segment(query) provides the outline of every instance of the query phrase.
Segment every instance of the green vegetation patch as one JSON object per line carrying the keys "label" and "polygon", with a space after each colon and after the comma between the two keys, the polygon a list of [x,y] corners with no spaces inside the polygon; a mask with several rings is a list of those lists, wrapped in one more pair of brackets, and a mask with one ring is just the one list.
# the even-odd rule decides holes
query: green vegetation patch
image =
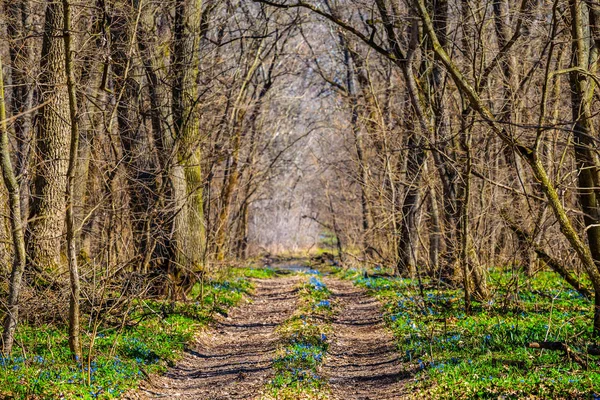
{"label": "green vegetation patch", "polygon": [[250,267],[248,268],[233,268],[231,273],[237,276],[248,278],[261,279],[268,279],[276,277],[277,271],[270,267],[258,268]]}
{"label": "green vegetation patch", "polygon": [[195,287],[192,294],[204,292],[203,301],[180,303],[152,300],[136,300],[121,326],[100,327],[95,334],[92,330],[82,333],[84,356],[82,360],[73,361],[69,351],[67,330],[65,326],[46,325],[40,326],[20,325],[17,331],[15,350],[10,357],[0,357],[0,398],[21,399],[103,399],[118,398],[126,391],[134,387],[149,374],[163,372],[181,357],[185,345],[191,341],[196,333],[210,322],[215,312],[225,313],[228,308],[237,304],[253,287],[248,277],[264,278],[274,276],[270,271],[257,269],[235,268],[216,280],[204,282],[204,287]]}
{"label": "green vegetation patch", "polygon": [[591,336],[591,302],[569,287],[555,273],[541,272],[530,279],[514,271],[493,271],[490,275],[492,297],[484,302],[475,303],[471,315],[465,315],[462,291],[449,288],[436,288],[431,282],[423,281],[421,291],[418,282],[409,279],[365,276],[364,271],[350,270],[342,274],[344,278],[353,280],[355,284],[364,287],[384,304],[385,320],[397,339],[399,350],[404,361],[413,365],[416,379],[413,387],[428,398],[524,398],[600,398],[600,371],[597,360],[590,356],[587,370],[565,357],[563,352],[531,349],[527,347],[530,342],[553,341],[567,343],[573,350],[584,353],[588,344],[593,343]]}
{"label": "green vegetation patch", "polygon": [[296,313],[282,324],[277,330],[283,339],[283,345],[279,350],[273,364],[276,374],[267,387],[267,397],[280,399],[319,398],[327,398],[328,392],[326,383],[320,373],[320,367],[327,353],[331,318],[334,312],[334,308],[329,298],[331,293],[318,274],[313,274],[301,288],[300,306]]}

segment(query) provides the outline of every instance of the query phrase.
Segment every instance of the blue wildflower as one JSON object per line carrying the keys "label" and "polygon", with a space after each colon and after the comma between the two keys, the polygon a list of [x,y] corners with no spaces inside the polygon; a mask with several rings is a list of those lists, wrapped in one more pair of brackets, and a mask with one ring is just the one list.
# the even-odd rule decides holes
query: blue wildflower
{"label": "blue wildflower", "polygon": [[328,300],[321,300],[318,304],[317,302],[317,307],[330,308],[330,301]]}

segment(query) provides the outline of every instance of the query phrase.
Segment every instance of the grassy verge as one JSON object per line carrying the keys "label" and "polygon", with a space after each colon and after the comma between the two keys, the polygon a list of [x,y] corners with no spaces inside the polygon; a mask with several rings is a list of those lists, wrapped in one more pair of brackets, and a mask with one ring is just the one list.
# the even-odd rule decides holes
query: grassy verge
{"label": "grassy verge", "polygon": [[400,352],[405,362],[412,363],[416,372],[415,392],[424,397],[443,399],[480,398],[600,398],[600,370],[596,359],[590,358],[587,370],[563,356],[562,352],[530,349],[526,346],[532,341],[564,341],[575,350],[583,352],[591,341],[591,303],[569,287],[554,273],[541,272],[531,279],[514,272],[491,272],[490,279],[493,296],[484,303],[476,303],[471,315],[465,315],[462,291],[437,288],[425,281],[422,293],[417,283],[409,279],[376,277],[365,277],[362,271],[349,270],[342,276],[367,289],[384,304],[385,320],[397,339]]}
{"label": "grassy verge", "polygon": [[302,286],[300,299],[301,305],[295,314],[283,323],[278,330],[283,339],[283,343],[273,364],[276,374],[267,387],[267,398],[286,399],[313,398],[312,399],[326,398],[328,391],[323,377],[319,375],[321,365],[328,349],[328,336],[330,332],[330,322],[334,312],[332,304],[329,299],[331,293],[317,274],[313,274]]}
{"label": "grassy verge", "polygon": [[[267,278],[275,275],[272,270],[239,268],[229,270],[217,279],[205,283],[203,290],[205,295],[204,302],[174,303],[152,300],[136,300],[124,325],[101,327],[94,336],[89,332],[84,332],[83,338],[84,358],[78,362],[71,361],[66,327],[50,325],[38,326],[21,325],[17,330],[15,352],[9,357],[0,357],[0,398],[21,399],[104,399],[117,398],[125,391],[133,387],[148,374],[163,372],[180,357],[186,343],[190,342],[196,332],[210,322],[215,312],[222,312],[236,304],[253,288],[248,278]],[[94,344],[90,354],[89,345],[93,338]],[[198,293],[202,288],[196,287]]]}

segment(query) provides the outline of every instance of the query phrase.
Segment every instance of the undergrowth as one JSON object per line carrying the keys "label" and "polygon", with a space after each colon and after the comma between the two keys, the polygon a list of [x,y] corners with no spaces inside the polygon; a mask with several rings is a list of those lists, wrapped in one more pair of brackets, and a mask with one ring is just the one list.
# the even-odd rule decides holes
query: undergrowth
{"label": "undergrowth", "polygon": [[[195,301],[184,303],[141,299],[136,301],[121,326],[102,326],[93,336],[93,331],[82,332],[83,360],[72,361],[68,346],[67,327],[57,325],[33,326],[22,324],[17,329],[15,350],[10,357],[0,357],[0,398],[11,399],[104,399],[117,398],[149,374],[163,372],[180,357],[185,345],[193,339],[195,333],[210,322],[215,312],[224,313],[230,307],[236,304],[253,288],[248,278],[266,278],[274,276],[274,270],[236,268],[229,270],[217,279],[205,282],[203,290],[204,296],[203,302]],[[202,291],[200,287],[195,287],[192,294]],[[94,344],[90,352],[91,339]]]}
{"label": "undergrowth", "polygon": [[590,357],[588,370],[565,358],[561,352],[531,349],[526,346],[531,342],[548,341],[565,342],[576,351],[585,352],[587,345],[593,342],[591,335],[591,302],[569,287],[553,272],[540,272],[530,279],[516,272],[495,271],[490,273],[491,298],[474,305],[471,315],[465,315],[462,290],[436,287],[433,282],[422,281],[422,291],[417,282],[409,279],[365,276],[364,271],[348,270],[342,276],[365,288],[384,304],[384,317],[395,336],[403,360],[414,367],[415,377],[414,388],[420,396],[443,399],[480,398],[600,398],[600,371],[597,360]]}
{"label": "undergrowth", "polygon": [[278,327],[278,333],[283,337],[283,345],[278,351],[277,356],[273,363],[275,376],[267,386],[267,397],[279,399],[320,398],[326,398],[328,393],[326,383],[320,373],[320,367],[327,352],[331,318],[334,312],[334,308],[329,298],[331,293],[320,277],[318,271],[311,271],[310,278],[301,288],[300,299],[301,305],[295,314]]}

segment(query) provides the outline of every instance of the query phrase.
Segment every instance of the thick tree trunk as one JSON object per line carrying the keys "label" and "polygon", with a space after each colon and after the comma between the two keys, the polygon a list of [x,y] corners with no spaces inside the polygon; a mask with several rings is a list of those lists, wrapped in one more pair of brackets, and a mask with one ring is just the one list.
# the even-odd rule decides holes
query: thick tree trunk
{"label": "thick tree trunk", "polygon": [[205,228],[202,191],[204,182],[201,168],[200,131],[199,119],[195,107],[198,95],[197,80],[199,66],[198,53],[202,23],[201,0],[176,0],[173,55],[172,62],[172,73],[174,77],[172,93],[173,97],[173,118],[176,140],[178,164],[173,168],[174,196],[176,214],[172,241],[174,256],[169,269],[175,286],[173,292],[173,296],[184,295],[178,286],[185,281],[189,281],[192,272],[202,270],[205,250]]}
{"label": "thick tree trunk", "polygon": [[[460,183],[459,175],[455,166],[457,160],[458,142],[449,128],[447,105],[445,97],[445,72],[438,62],[434,54],[431,55],[434,60],[431,65],[427,65],[427,69],[431,71],[428,82],[429,87],[427,93],[431,93],[429,101],[434,121],[434,130],[432,140],[434,144],[441,143],[433,147],[432,154],[440,179],[442,191],[442,198],[441,202],[443,206],[442,221],[443,241],[444,245],[443,262],[440,272],[440,278],[451,279],[456,276],[456,261],[458,257],[459,213],[458,187]],[[433,22],[433,27],[443,48],[447,48],[448,0],[429,0],[428,5],[434,17]],[[433,53],[432,45],[428,39],[426,43],[426,49]]]}
{"label": "thick tree trunk", "polygon": [[[445,92],[444,71],[437,62],[432,62],[428,93],[432,94],[431,104],[433,120],[433,143],[445,142],[449,134],[448,130],[448,118],[444,93]],[[447,237],[442,235],[442,224],[439,216],[437,196],[435,190],[431,186],[430,191],[431,228],[430,241],[430,262],[432,267],[436,272],[439,268],[439,257],[441,250],[441,239],[446,239],[446,249],[452,249],[452,233]],[[448,0],[436,0],[431,2],[431,8],[434,16],[434,27],[443,47],[447,45]],[[446,208],[455,201],[454,192],[449,185],[442,184],[443,203]],[[455,170],[449,164],[445,157],[438,157],[437,160],[442,164],[439,173],[444,174]],[[447,214],[450,222],[443,225],[450,227],[456,226],[452,222],[452,214]],[[452,177],[442,176],[442,180],[452,181]],[[432,153],[436,161],[436,148]],[[427,47],[431,47],[428,42]]]}
{"label": "thick tree trunk", "polygon": [[406,86],[406,91],[411,104],[414,115],[417,122],[415,132],[408,138],[407,171],[407,187],[402,206],[402,223],[397,251],[398,255],[398,261],[396,266],[398,273],[407,272],[412,273],[416,270],[417,228],[417,215],[420,198],[420,187],[423,165],[426,158],[423,144],[425,139],[431,135],[432,129],[429,116],[424,101],[422,90],[416,82],[414,64],[415,56],[418,50],[419,36],[419,27],[417,22],[413,21],[410,28],[409,45],[406,56],[401,52],[399,40],[393,18],[398,12],[394,3],[392,3],[393,16],[388,13],[386,2],[382,0],[375,0],[386,34],[388,44],[394,56],[396,64],[401,70]]}
{"label": "thick tree trunk", "polygon": [[29,259],[33,268],[39,271],[55,271],[61,263],[60,248],[64,224],[66,180],[70,139],[68,95],[65,86],[66,77],[64,68],[65,52],[62,36],[63,22],[63,7],[61,2],[56,0],[47,0],[41,59],[41,72],[39,80],[40,104],[46,104],[42,107],[38,134],[35,142],[34,155],[34,170],[32,201],[30,209],[29,224],[26,237]]}
{"label": "thick tree trunk", "polygon": [[[106,92],[98,88],[102,85],[101,78],[102,74],[95,72],[103,53],[102,32],[103,10],[98,7],[92,11],[87,22],[91,25],[91,33],[96,37],[95,41],[90,41],[89,46],[79,50],[85,53],[83,58],[80,77],[77,83],[82,89],[75,94],[78,106],[80,132],[76,180],[79,184],[75,188],[74,200],[75,220],[79,228],[78,237],[80,244],[80,252],[84,258],[88,258],[90,254],[90,241],[93,229],[93,222],[97,214],[93,209],[94,205],[88,200],[88,194],[93,192],[93,176],[90,180],[90,169],[93,165],[90,160],[93,145],[102,128],[102,111],[98,105],[105,104]],[[86,119],[81,116],[88,116]]]}

